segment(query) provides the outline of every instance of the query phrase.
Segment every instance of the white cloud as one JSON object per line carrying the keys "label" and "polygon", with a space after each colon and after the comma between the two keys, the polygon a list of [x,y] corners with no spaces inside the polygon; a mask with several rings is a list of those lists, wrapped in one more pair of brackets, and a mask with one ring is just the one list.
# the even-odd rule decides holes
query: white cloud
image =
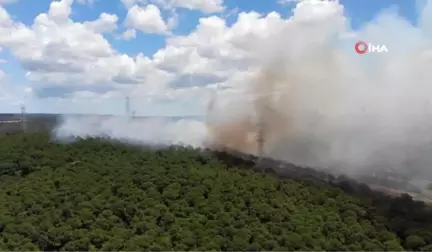
{"label": "white cloud", "polygon": [[155,33],[164,34],[168,32],[168,28],[163,19],[160,10],[156,5],[150,4],[144,7],[141,7],[137,5],[132,6],[128,11],[127,15],[124,22],[127,27],[131,28],[147,33]]}
{"label": "white cloud", "polygon": [[126,40],[129,40],[136,37],[136,30],[134,29],[128,29],[121,35],[121,39],[122,38]]}
{"label": "white cloud", "polygon": [[165,8],[183,8],[193,10],[199,10],[205,13],[212,13],[221,12],[225,9],[223,0],[154,0],[155,3]]}
{"label": "white cloud", "polygon": [[[291,34],[298,33],[304,43],[320,43],[305,36],[321,36],[323,39],[328,32],[342,30],[344,25],[343,9],[337,2],[313,1],[299,3],[291,20],[285,20],[276,12],[263,16],[254,12],[239,14],[237,22],[228,28],[223,18],[214,16],[200,19],[197,29],[187,36],[175,36],[168,38],[166,47],[159,50],[152,59],[142,55],[133,58],[116,52],[102,34],[116,29],[117,15],[102,13],[97,20],[80,23],[72,21],[69,16],[71,12],[71,1],[64,0],[59,2],[53,2],[48,13],[39,15],[31,27],[12,21],[4,9],[0,9],[0,21],[3,17],[0,27],[1,34],[12,34],[0,37],[0,45],[8,46],[28,71],[27,77],[35,82],[35,87],[42,90],[46,87],[59,87],[72,94],[84,90],[96,96],[116,89],[119,93],[131,92],[152,97],[165,97],[168,93],[184,97],[184,92],[165,91],[181,87],[188,90],[198,86],[209,86],[200,90],[207,93],[214,85],[225,88],[238,86],[239,76],[249,74],[251,68],[258,66],[266,52],[272,56],[280,46],[276,40],[271,47],[265,44],[282,31]],[[162,33],[168,31],[168,26],[163,20],[157,7],[153,5],[142,6],[129,4],[143,3],[141,1],[124,1],[130,8],[125,23],[130,27],[121,36],[125,39],[133,39],[136,35],[136,30]],[[296,43],[297,39],[285,39],[282,41],[293,48],[299,48],[307,45]],[[301,51],[284,49],[283,55]],[[319,25],[320,29],[312,28]]]}
{"label": "white cloud", "polygon": [[55,1],[51,2],[49,11],[48,12],[48,16],[53,20],[59,23],[68,21],[68,19],[71,13],[72,9],[73,0],[62,0],[60,1]]}
{"label": "white cloud", "polygon": [[90,30],[94,31],[96,33],[101,33],[112,32],[117,29],[117,25],[118,19],[117,15],[113,14],[101,13],[98,20],[83,23],[88,26]]}
{"label": "white cloud", "polygon": [[169,17],[167,21],[167,26],[169,30],[171,30],[177,27],[179,20],[179,16],[175,9],[172,9]]}
{"label": "white cloud", "polygon": [[72,0],[64,0],[51,3],[48,13],[41,13],[36,17],[32,26],[26,26],[11,19],[5,9],[0,8],[0,46],[8,47],[21,63],[27,72],[27,77],[39,88],[50,87],[54,85],[70,91],[82,88],[99,89],[109,89],[113,87],[112,79],[117,76],[119,71],[122,66],[117,64],[123,56],[116,53],[107,40],[103,37],[102,33],[111,32],[116,28],[117,16],[112,14],[102,13],[98,19],[81,23],[72,21],[70,17]]}
{"label": "white cloud", "polygon": [[148,1],[146,0],[120,0],[124,6],[128,9],[137,4],[139,4],[143,5],[148,3]]}

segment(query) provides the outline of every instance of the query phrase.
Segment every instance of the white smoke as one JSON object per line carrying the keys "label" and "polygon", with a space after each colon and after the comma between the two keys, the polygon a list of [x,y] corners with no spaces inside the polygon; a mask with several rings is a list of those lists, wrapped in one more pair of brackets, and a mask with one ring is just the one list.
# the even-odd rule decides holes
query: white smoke
{"label": "white smoke", "polygon": [[[124,117],[81,116],[64,116],[63,120],[53,133],[60,139],[67,139],[71,136],[85,137],[108,137],[138,144],[165,145],[189,145],[195,147],[199,147],[203,146],[206,135],[206,129],[204,124],[200,121],[188,119],[172,120],[169,118],[141,118],[135,119]],[[190,135],[188,132],[194,132]]]}
{"label": "white smoke", "polygon": [[[432,1],[426,1],[421,10],[417,27],[393,11],[383,12],[356,32],[350,28],[349,18],[344,16],[344,8],[336,1],[305,0],[298,3],[290,19],[282,19],[276,12],[263,17],[253,13],[240,15],[238,22],[226,31],[231,37],[228,43],[245,53],[250,69],[261,69],[237,85],[237,91],[228,96],[219,98],[240,103],[245,100],[241,115],[230,116],[229,106],[212,116],[234,121],[257,113],[258,108],[250,105],[260,96],[272,96],[267,105],[278,111],[280,121],[286,126],[266,148],[268,155],[302,165],[318,167],[342,167],[347,170],[384,169],[414,170],[432,175],[432,28]],[[85,135],[96,136],[105,135],[137,141],[163,143],[183,143],[201,146],[210,136],[205,122],[195,121],[172,122],[162,120],[136,121],[125,121],[121,119],[109,119],[96,125],[89,119],[66,119],[57,131],[59,135]],[[356,54],[353,47],[357,40],[362,40],[375,44],[386,45],[389,53],[371,53],[364,55]],[[245,96],[256,98],[246,102]],[[275,124],[273,117],[267,124]]]}

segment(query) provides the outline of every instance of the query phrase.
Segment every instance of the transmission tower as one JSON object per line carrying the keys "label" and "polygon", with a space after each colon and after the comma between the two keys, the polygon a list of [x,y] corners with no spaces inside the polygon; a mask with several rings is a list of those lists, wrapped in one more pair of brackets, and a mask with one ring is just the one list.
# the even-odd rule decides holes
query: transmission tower
{"label": "transmission tower", "polygon": [[21,110],[21,123],[22,131],[25,132],[27,131],[27,123],[26,112],[26,108],[24,104],[21,104],[20,108]]}
{"label": "transmission tower", "polygon": [[262,104],[258,110],[256,115],[257,117],[257,139],[256,137],[257,145],[257,154],[260,159],[265,155],[264,150],[266,138],[265,134],[268,129],[267,126],[268,126],[266,120],[266,114],[270,112],[268,106],[264,104]]}
{"label": "transmission tower", "polygon": [[257,127],[257,140],[256,138],[257,144],[257,153],[260,160],[264,155],[264,146],[265,142],[264,129],[264,123],[263,121],[259,121]]}
{"label": "transmission tower", "polygon": [[257,153],[258,159],[256,163],[256,166],[263,171],[267,170],[266,169],[266,165],[263,161],[262,163],[265,154],[264,150],[265,142],[265,122],[262,117],[262,116],[258,114],[258,120],[256,126],[257,133],[256,135]]}

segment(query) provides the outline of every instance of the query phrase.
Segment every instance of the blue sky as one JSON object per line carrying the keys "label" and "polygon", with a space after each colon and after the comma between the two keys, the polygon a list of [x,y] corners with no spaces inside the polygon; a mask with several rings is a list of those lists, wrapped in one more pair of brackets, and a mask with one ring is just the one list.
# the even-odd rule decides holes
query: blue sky
{"label": "blue sky", "polygon": [[[97,86],[82,86],[72,83],[74,79],[79,80],[80,70],[71,77],[72,70],[64,71],[57,71],[40,68],[41,61],[29,63],[35,58],[28,58],[18,46],[14,47],[10,41],[0,41],[0,45],[3,49],[0,53],[0,57],[5,63],[1,64],[0,68],[5,75],[4,79],[3,94],[9,94],[9,98],[0,100],[0,112],[15,112],[20,108],[16,104],[18,100],[26,103],[31,112],[79,112],[91,107],[87,112],[94,113],[122,113],[122,102],[125,95],[120,95],[115,99],[105,103],[97,108],[92,106],[87,101],[80,104],[87,104],[84,108],[65,100],[70,99],[76,102],[78,98],[71,97],[71,93],[80,91],[93,92],[92,97],[100,97],[107,95],[106,90],[122,90],[117,83],[110,83],[102,77],[96,78]],[[117,16],[116,28],[107,32],[101,33],[116,55],[125,54],[134,60],[140,54],[152,61],[153,56],[157,51],[166,47],[168,40],[183,36],[187,36],[196,30],[200,18],[215,16],[225,19],[228,27],[236,22],[238,13],[252,11],[265,14],[272,12],[278,12],[282,18],[289,18],[296,3],[281,4],[274,0],[261,1],[231,0],[226,0],[222,3],[225,9],[221,12],[206,13],[199,9],[187,9],[180,6],[169,8],[160,4],[149,2],[160,8],[162,20],[167,23],[170,18],[177,17],[177,24],[170,29],[170,35],[152,32],[137,31],[134,39],[123,39],[119,37],[130,27],[126,27],[125,20],[129,9],[120,0],[96,0],[93,4],[73,2],[71,9],[71,13],[67,18],[75,24],[98,19],[102,12]],[[398,15],[415,25],[418,19],[417,6],[418,2],[406,0],[363,0],[343,0],[339,2],[344,8],[345,16],[350,19],[350,26],[354,29],[360,29],[381,12],[390,8],[397,11]],[[194,98],[185,98],[182,102],[178,103],[171,98],[156,98],[154,94],[131,99],[138,102],[148,101],[140,105],[139,114],[193,114],[202,112],[202,108],[195,110]],[[42,13],[48,13],[52,0],[19,0],[13,3],[4,4],[3,7],[15,24],[8,31],[15,29],[21,23],[31,30],[36,17]],[[56,53],[49,54],[45,46],[44,53],[48,55],[43,60],[58,62],[53,58]],[[71,83],[56,80],[61,76],[56,72],[61,72],[64,79],[71,79]],[[39,79],[33,79],[25,74],[32,70]],[[158,92],[179,92],[177,91],[161,91],[156,87],[143,88],[149,90],[154,88]],[[148,3],[138,3],[138,7],[145,8]],[[30,68],[37,63],[38,72]],[[23,43],[33,43],[32,39]],[[69,40],[72,34],[65,35]],[[53,29],[52,34],[60,31]],[[23,91],[24,86],[30,91]],[[48,41],[49,37],[40,40]],[[4,32],[0,36],[8,36]],[[16,98],[15,103],[10,100]],[[115,64],[114,60],[109,64]]]}

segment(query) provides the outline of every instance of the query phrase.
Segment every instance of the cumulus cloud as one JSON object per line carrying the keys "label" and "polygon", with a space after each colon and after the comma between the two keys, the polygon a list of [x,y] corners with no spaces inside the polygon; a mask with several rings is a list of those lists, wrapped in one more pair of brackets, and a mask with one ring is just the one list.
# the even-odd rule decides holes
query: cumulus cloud
{"label": "cumulus cloud", "polygon": [[198,10],[208,14],[213,13],[220,12],[224,10],[225,9],[223,0],[154,0],[155,3],[165,8],[171,9],[172,8],[183,8],[191,10]]}
{"label": "cumulus cloud", "polygon": [[[98,19],[81,22],[75,22],[70,17],[73,0],[64,0],[51,2],[49,10],[36,16],[32,25],[26,25],[12,18],[5,8],[0,8],[0,46],[5,47],[10,50],[25,70],[27,79],[31,82],[36,94],[45,97],[56,96],[59,92],[63,92],[62,97],[72,97],[73,93],[81,90],[91,92],[96,96],[108,91],[129,89],[135,93],[139,90],[141,95],[149,95],[154,96],[156,91],[163,98],[166,87],[180,79],[177,74],[157,66],[166,65],[161,58],[158,63],[141,54],[132,57],[118,52],[114,49],[104,35],[116,30],[118,18],[115,14],[101,13]],[[136,5],[131,7],[125,22],[131,26],[120,36],[125,39],[133,39],[136,35],[136,29],[148,32],[166,32],[176,25],[175,11],[166,25],[161,17],[159,9],[154,5],[149,5],[142,7]],[[156,54],[170,57],[163,48]],[[189,68],[184,74],[191,74],[194,68]],[[144,3],[141,1],[134,1],[133,3]]]}
{"label": "cumulus cloud", "polygon": [[109,33],[115,31],[117,28],[118,17],[116,15],[112,14],[105,13],[101,13],[99,17],[99,19],[92,21],[83,23],[88,27],[88,28],[96,33]]}
{"label": "cumulus cloud", "polygon": [[121,36],[122,39],[128,40],[132,39],[136,37],[136,30],[132,29],[127,29]]}
{"label": "cumulus cloud", "polygon": [[27,72],[27,78],[32,81],[36,89],[45,89],[63,87],[71,90],[82,89],[96,90],[103,86],[104,90],[115,89],[116,79],[128,79],[132,80],[140,78],[139,74],[132,76],[133,72],[139,71],[145,75],[145,71],[140,71],[141,56],[134,58],[117,53],[102,34],[115,31],[118,18],[115,14],[102,13],[97,20],[82,22],[75,22],[70,19],[72,0],[53,1],[47,13],[42,13],[37,16],[31,26],[27,26],[17,21],[13,20],[4,8],[0,8],[0,46],[8,47]]}
{"label": "cumulus cloud", "polygon": [[137,4],[146,4],[149,2],[146,0],[120,0],[124,6],[128,9]]}
{"label": "cumulus cloud", "polygon": [[147,33],[154,33],[163,34],[167,33],[168,29],[166,24],[161,15],[159,8],[156,5],[150,4],[142,8],[141,6],[135,5],[130,8],[125,19],[125,25],[130,28],[131,28]]}

